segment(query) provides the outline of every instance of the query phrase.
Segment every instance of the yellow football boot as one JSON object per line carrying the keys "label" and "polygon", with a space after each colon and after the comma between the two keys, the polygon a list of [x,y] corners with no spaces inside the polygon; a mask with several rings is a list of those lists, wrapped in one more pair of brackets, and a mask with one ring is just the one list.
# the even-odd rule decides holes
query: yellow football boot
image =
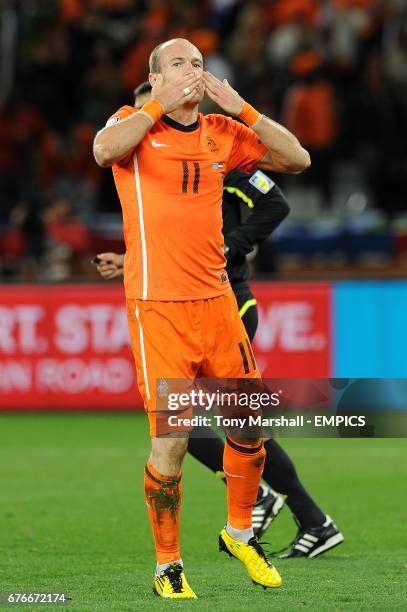
{"label": "yellow football boot", "polygon": [[248,543],[241,542],[231,537],[224,527],[219,536],[219,550],[226,552],[229,556],[233,556],[240,560],[246,567],[249,576],[255,584],[259,584],[265,588],[271,587],[272,588],[280,587],[282,584],[282,580],[275,566],[270,563],[265,554],[262,548],[255,537],[250,539]]}
{"label": "yellow football boot", "polygon": [[175,563],[170,565],[167,569],[154,577],[153,590],[154,594],[161,597],[174,599],[179,598],[185,598],[196,599],[197,595],[193,592],[186,579],[182,565]]}

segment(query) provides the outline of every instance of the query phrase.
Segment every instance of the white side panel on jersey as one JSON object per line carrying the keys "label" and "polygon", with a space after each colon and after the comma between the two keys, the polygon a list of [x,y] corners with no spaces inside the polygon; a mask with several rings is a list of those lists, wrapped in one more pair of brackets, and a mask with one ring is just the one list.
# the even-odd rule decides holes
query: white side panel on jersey
{"label": "white side panel on jersey", "polygon": [[142,199],[140,179],[137,155],[136,152],[133,156],[135,176],[135,183],[137,196],[139,216],[140,235],[142,254],[142,299],[146,301],[148,293],[148,270],[147,253],[145,233],[144,220],[143,203]]}

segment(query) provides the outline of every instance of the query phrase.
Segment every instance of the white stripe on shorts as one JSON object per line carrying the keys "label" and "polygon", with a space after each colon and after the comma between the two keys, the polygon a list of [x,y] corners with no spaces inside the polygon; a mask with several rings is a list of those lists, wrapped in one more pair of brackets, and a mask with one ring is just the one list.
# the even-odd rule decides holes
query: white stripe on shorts
{"label": "white stripe on shorts", "polygon": [[144,336],[141,324],[139,318],[139,311],[137,303],[136,306],[135,313],[139,328],[139,333],[141,353],[143,373],[145,384],[147,397],[150,401],[150,393],[148,381],[147,370],[145,351],[144,342]]}

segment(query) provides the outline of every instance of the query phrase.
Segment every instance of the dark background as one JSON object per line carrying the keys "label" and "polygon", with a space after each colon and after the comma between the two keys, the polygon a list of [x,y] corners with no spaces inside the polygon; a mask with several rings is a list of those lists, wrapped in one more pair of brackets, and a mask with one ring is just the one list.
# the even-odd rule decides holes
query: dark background
{"label": "dark background", "polygon": [[[228,80],[253,106],[291,129],[311,153],[313,165],[304,175],[294,177],[276,176],[291,205],[291,216],[261,249],[253,271],[261,278],[403,276],[407,269],[407,8],[404,0],[208,0],[204,1],[128,0],[3,0],[0,4],[1,27],[0,110],[0,281],[59,280],[94,277],[88,257],[101,250],[122,249],[120,208],[109,170],[98,169],[91,151],[94,134],[118,106],[132,102],[132,89],[148,76],[148,55],[157,43],[176,36],[187,37],[203,51],[207,69]],[[207,100],[201,108],[205,112],[216,110]]]}

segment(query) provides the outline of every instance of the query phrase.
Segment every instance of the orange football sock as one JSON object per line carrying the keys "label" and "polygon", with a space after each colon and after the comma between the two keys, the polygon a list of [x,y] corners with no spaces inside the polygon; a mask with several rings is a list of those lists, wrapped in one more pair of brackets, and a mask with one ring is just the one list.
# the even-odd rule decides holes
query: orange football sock
{"label": "orange football sock", "polygon": [[241,530],[252,528],[252,510],[257,498],[258,490],[266,454],[262,440],[257,441],[257,446],[243,444],[227,436],[225,444],[223,462],[224,471],[226,475],[227,485],[228,513],[228,522],[233,528]]}
{"label": "orange football sock", "polygon": [[170,563],[181,558],[179,544],[179,520],[181,497],[181,474],[174,476],[165,476],[156,471],[150,464],[145,465],[144,484],[144,489],[147,507],[151,526],[155,543],[157,562],[159,564]]}

